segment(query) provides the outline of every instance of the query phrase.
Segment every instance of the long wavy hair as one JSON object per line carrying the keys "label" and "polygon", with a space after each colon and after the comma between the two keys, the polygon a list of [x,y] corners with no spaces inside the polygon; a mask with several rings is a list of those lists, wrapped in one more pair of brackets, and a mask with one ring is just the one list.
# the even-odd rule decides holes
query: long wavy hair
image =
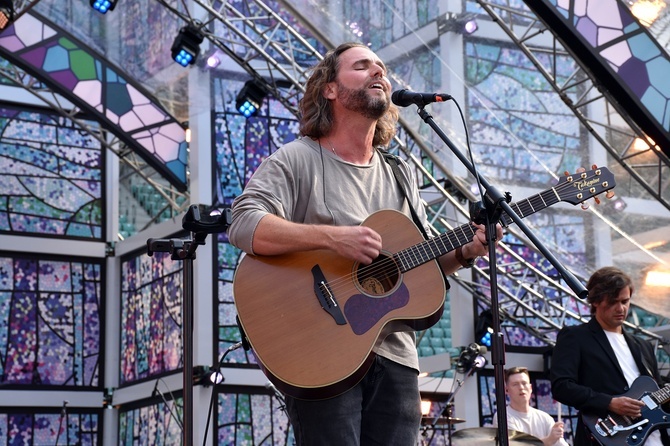
{"label": "long wavy hair", "polygon": [[[330,101],[322,95],[324,89],[328,83],[335,81],[339,66],[339,56],[347,50],[356,47],[369,48],[362,44],[354,42],[346,42],[336,48],[327,52],[323,60],[314,67],[305,87],[305,92],[299,104],[300,114],[300,134],[317,139],[329,134],[333,125],[333,114]],[[391,103],[389,109],[382,117],[377,120],[373,141],[373,147],[387,146],[395,135],[399,112],[397,107]]]}
{"label": "long wavy hair", "polygon": [[590,305],[591,314],[595,314],[595,309],[594,304],[604,301],[612,301],[617,298],[622,289],[629,287],[632,295],[634,290],[631,278],[624,271],[612,266],[601,268],[593,273],[589,279],[586,285],[588,292],[587,301]]}

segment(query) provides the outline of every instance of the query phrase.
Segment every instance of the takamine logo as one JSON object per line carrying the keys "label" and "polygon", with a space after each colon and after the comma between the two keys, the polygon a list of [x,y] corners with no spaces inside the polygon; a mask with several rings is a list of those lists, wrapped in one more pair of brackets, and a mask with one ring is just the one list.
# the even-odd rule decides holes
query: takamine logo
{"label": "takamine logo", "polygon": [[600,183],[600,178],[593,178],[593,179],[577,181],[574,182],[575,187],[579,190],[587,189],[599,183]]}

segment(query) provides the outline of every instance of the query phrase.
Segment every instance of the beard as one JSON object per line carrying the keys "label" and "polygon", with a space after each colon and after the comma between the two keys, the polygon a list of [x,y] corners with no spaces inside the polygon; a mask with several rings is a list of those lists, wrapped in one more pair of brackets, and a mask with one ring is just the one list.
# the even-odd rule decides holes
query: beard
{"label": "beard", "polygon": [[365,118],[374,119],[380,119],[388,111],[390,104],[386,94],[382,97],[370,97],[367,93],[366,89],[349,89],[338,82],[338,98],[344,107],[348,110],[361,113]]}

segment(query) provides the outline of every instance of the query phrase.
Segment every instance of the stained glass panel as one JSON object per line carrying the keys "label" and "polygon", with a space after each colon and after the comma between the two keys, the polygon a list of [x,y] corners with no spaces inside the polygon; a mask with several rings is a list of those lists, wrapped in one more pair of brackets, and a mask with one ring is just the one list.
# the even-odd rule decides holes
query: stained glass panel
{"label": "stained glass panel", "polygon": [[71,237],[100,240],[103,236],[102,222],[104,222],[102,188],[104,177],[104,157],[99,142],[87,134],[81,132],[72,122],[57,115],[4,105],[0,109],[0,232],[29,234],[47,234],[53,237]]}
{"label": "stained glass panel", "polygon": [[43,413],[36,411],[24,411],[0,412],[0,441],[5,441],[4,445],[52,445],[56,446],[71,445],[91,446],[102,444],[101,426],[102,410],[88,410],[83,412],[78,409],[70,409],[65,413]]}
{"label": "stained glass panel", "polygon": [[150,256],[140,253],[123,260],[121,266],[121,351],[120,384],[126,384],[178,369],[182,363],[181,321],[182,277],[183,262],[172,260],[169,253],[157,252]]}
{"label": "stained glass panel", "polygon": [[173,400],[165,398],[166,400],[132,408],[119,410],[119,436],[118,445],[129,446],[149,445],[156,446],[171,446],[181,444],[182,434],[180,423],[181,412],[180,408],[184,401],[180,398]]}
{"label": "stained glass panel", "polygon": [[90,260],[39,259],[5,254],[0,257],[0,385],[90,387],[99,388],[101,384],[101,317],[103,313],[102,284],[102,261]]}

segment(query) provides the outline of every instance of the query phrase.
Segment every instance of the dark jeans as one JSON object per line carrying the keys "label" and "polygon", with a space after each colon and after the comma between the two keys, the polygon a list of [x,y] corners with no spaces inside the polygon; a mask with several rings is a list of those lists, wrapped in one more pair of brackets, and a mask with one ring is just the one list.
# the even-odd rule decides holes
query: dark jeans
{"label": "dark jeans", "polygon": [[421,421],[420,398],[418,387],[418,375],[416,371],[384,358],[377,356],[368,372],[356,386],[343,394],[333,398],[314,401],[300,400],[286,396],[286,405],[298,446],[354,446],[358,445],[403,446],[413,446],[417,444]]}

